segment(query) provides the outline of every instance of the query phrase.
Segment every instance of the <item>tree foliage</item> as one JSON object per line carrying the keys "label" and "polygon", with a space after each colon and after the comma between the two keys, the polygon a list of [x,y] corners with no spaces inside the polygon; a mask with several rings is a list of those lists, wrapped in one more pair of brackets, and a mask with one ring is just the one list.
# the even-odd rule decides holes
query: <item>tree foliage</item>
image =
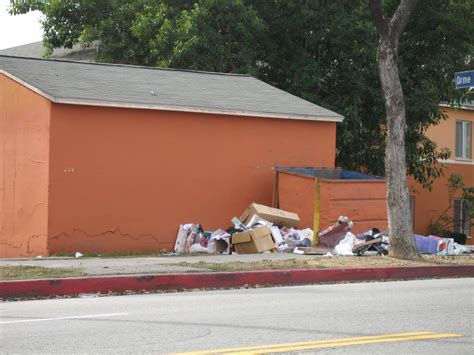
{"label": "tree foliage", "polygon": [[[384,175],[385,127],[384,105],[379,83],[376,58],[377,32],[372,21],[366,0],[128,0],[11,0],[11,12],[15,14],[36,10],[43,11],[44,44],[51,50],[57,47],[70,47],[76,43],[99,42],[98,61],[216,71],[249,73],[282,89],[338,112],[346,118],[338,127],[337,144],[337,163],[345,168],[365,171],[378,175]],[[439,107],[439,102],[451,102],[464,92],[454,91],[453,72],[472,69],[474,47],[472,37],[474,30],[474,0],[420,0],[412,21],[403,33],[399,55],[399,72],[406,99],[407,123],[406,145],[408,170],[420,183],[427,187],[441,172],[436,160],[448,158],[450,152],[442,150],[425,136],[426,129],[444,118]],[[395,10],[397,1],[386,0],[386,8]]]}

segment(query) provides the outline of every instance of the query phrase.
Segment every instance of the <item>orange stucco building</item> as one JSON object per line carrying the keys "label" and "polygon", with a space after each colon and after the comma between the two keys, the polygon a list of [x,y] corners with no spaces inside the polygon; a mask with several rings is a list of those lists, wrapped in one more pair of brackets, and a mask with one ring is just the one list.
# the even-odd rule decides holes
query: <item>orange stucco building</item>
{"label": "orange stucco building", "polygon": [[249,76],[206,73],[115,65],[108,65],[0,56],[0,257],[22,257],[76,252],[103,253],[153,252],[172,249],[179,223],[200,223],[208,230],[229,226],[231,217],[238,216],[252,202],[271,205],[274,179],[273,166],[309,166],[334,167],[336,124],[343,119],[340,115],[274,88]]}
{"label": "orange stucco building", "polygon": [[[445,167],[443,176],[435,180],[431,192],[424,189],[410,178],[410,189],[414,205],[414,229],[416,233],[425,235],[429,233],[429,226],[437,220],[450,204],[450,199],[448,191],[448,179],[454,172],[462,175],[465,186],[474,186],[474,161],[472,155],[472,127],[474,120],[474,106],[466,104],[459,107],[453,107],[443,106],[443,110],[448,119],[441,121],[438,125],[430,127],[426,135],[437,143],[440,148],[448,148],[451,152],[450,159],[442,162]],[[459,193],[453,198],[456,200],[455,207],[448,210],[447,215],[452,218],[461,219],[455,225],[449,226],[456,231],[466,233],[469,237],[467,243],[474,244],[474,240],[468,217],[462,213],[462,203],[458,200],[460,197]]]}

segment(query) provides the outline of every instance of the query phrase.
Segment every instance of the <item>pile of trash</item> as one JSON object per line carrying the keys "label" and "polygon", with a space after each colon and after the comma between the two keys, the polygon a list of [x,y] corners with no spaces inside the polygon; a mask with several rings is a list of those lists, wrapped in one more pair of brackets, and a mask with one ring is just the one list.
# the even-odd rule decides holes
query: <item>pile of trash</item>
{"label": "pile of trash", "polygon": [[[226,229],[220,229],[213,231],[205,231],[200,224],[188,224],[180,225],[173,254],[178,255],[186,255],[195,253],[230,254],[234,253],[241,254],[261,253],[268,251],[287,253],[321,255],[331,256],[376,255],[387,255],[390,247],[388,232],[382,232],[377,228],[373,228],[367,232],[356,235],[352,233],[353,229],[353,222],[347,217],[341,216],[335,224],[318,233],[318,246],[314,248],[314,232],[309,228],[300,230],[295,228],[300,221],[298,214],[254,203],[244,211],[240,218],[234,217],[232,221],[232,226]],[[470,253],[471,249],[459,244],[454,243],[454,239],[415,235],[416,244],[420,253],[424,253],[440,255],[459,255],[463,253]]]}
{"label": "pile of trash", "polygon": [[232,220],[232,226],[226,229],[219,229],[215,231],[205,231],[200,224],[188,224],[180,225],[174,249],[174,254],[211,253],[231,254],[233,252],[240,254],[259,253],[274,250],[278,252],[293,252],[296,247],[312,247],[314,235],[312,230],[308,228],[300,230],[294,228],[300,221],[298,214],[258,204],[252,203],[239,218],[235,217]]}
{"label": "pile of trash", "polygon": [[[360,255],[387,255],[390,247],[390,243],[388,231],[381,232],[378,228],[374,228],[362,234],[354,235],[352,232],[353,223],[346,217],[340,217],[336,224],[323,231],[319,235],[320,245],[334,248],[333,254],[342,256]],[[418,251],[423,254],[427,254],[443,256],[454,255],[460,255],[464,253],[471,253],[471,249],[463,245],[454,242],[453,238],[443,238],[431,235],[427,236],[415,235],[414,237]]]}
{"label": "pile of trash", "polygon": [[319,233],[319,245],[334,249],[332,253],[339,256],[366,255],[387,255],[389,247],[389,239],[387,233],[382,233],[378,228],[374,228],[364,233],[358,235],[352,234],[353,222],[347,217],[341,216],[335,224]]}
{"label": "pile of trash", "polygon": [[[320,245],[334,248],[333,254],[341,256],[362,255],[387,255],[390,247],[390,243],[388,231],[381,232],[378,228],[373,228],[367,232],[355,235],[352,232],[353,223],[346,217],[340,217],[337,223],[323,231],[319,235]],[[443,238],[431,235],[427,236],[415,235],[414,237],[418,251],[423,254],[427,254],[443,256],[454,255],[460,255],[464,253],[471,253],[471,249],[463,245],[454,242],[453,238]]]}

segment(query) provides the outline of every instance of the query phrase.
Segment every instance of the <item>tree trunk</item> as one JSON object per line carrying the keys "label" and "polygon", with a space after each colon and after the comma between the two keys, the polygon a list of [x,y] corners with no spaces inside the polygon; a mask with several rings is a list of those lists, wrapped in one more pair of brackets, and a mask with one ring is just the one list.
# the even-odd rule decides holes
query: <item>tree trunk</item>
{"label": "tree trunk", "polygon": [[404,96],[399,77],[396,59],[397,55],[394,51],[393,46],[388,38],[381,38],[378,49],[378,61],[380,78],[385,101],[387,129],[387,137],[385,157],[385,166],[387,185],[387,199],[390,245],[390,256],[405,259],[418,259],[419,256],[413,236],[412,222],[406,172],[405,132],[406,122]]}
{"label": "tree trunk", "polygon": [[373,19],[379,33],[379,42],[377,54],[379,73],[385,103],[387,136],[385,156],[385,166],[387,185],[387,201],[390,247],[390,256],[413,260],[420,259],[414,239],[406,172],[406,154],[405,143],[406,115],[403,90],[399,77],[397,64],[399,43],[399,39],[410,18],[416,5],[417,0],[401,0],[393,16],[389,18],[380,0],[369,0],[369,5]]}

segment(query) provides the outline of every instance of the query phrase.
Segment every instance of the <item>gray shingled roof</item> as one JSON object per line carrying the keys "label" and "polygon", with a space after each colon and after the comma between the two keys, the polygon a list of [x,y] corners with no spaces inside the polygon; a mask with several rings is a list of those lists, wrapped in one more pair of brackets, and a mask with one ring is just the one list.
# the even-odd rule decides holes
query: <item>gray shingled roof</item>
{"label": "gray shingled roof", "polygon": [[41,41],[35,42],[23,45],[13,47],[0,50],[0,55],[15,56],[23,57],[42,58],[45,50]]}
{"label": "gray shingled roof", "polygon": [[241,115],[310,120],[335,121],[342,121],[343,116],[271,86],[250,76],[143,67],[27,58],[0,56],[0,71],[20,82],[53,101],[57,103],[139,108]]}
{"label": "gray shingled roof", "polygon": [[[94,61],[97,50],[97,44],[93,43],[90,47],[84,47],[79,44],[74,45],[71,49],[65,48],[56,48],[51,55],[47,56],[48,58],[86,61]],[[11,56],[35,58],[44,58],[44,54],[46,50],[41,41],[31,43],[0,50],[0,55]]]}

